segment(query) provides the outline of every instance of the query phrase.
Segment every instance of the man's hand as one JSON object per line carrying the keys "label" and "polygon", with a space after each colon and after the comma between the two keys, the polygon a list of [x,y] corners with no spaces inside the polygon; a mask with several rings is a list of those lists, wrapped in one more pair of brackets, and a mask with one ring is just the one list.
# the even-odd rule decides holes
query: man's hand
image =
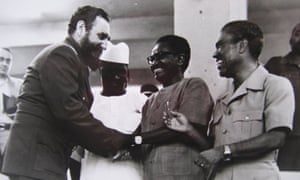
{"label": "man's hand", "polygon": [[200,153],[197,160],[195,160],[195,164],[202,168],[204,172],[205,176],[205,180],[210,180],[214,179],[215,173],[217,166],[224,156],[223,153],[223,147],[218,147],[216,148],[207,150]]}
{"label": "man's hand", "polygon": [[193,127],[192,126],[187,119],[184,114],[177,112],[173,111],[169,111],[168,114],[166,113],[165,112],[163,118],[165,123],[167,127],[173,130],[180,132],[186,132],[192,131]]}
{"label": "man's hand", "polygon": [[199,154],[206,159],[209,163],[216,164],[218,163],[223,159],[224,155],[224,149],[221,145],[221,147],[218,147],[204,151]]}
{"label": "man's hand", "polygon": [[132,160],[132,157],[129,151],[127,150],[121,150],[117,152],[118,153],[114,155],[112,159],[112,161],[121,161]]}

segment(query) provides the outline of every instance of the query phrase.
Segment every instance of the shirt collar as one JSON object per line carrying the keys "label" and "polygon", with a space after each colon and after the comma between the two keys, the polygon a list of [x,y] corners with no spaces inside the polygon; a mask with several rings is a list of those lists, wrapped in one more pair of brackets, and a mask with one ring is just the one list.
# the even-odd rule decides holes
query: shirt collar
{"label": "shirt collar", "polygon": [[257,69],[242,83],[241,87],[246,89],[259,90],[263,90],[264,86],[264,82],[267,75],[268,75],[268,71],[261,65],[259,65]]}
{"label": "shirt collar", "polygon": [[233,82],[231,83],[230,84],[227,90],[227,91],[222,98],[225,103],[228,104],[232,101],[238,97],[239,97],[248,93],[248,90],[254,90],[259,91],[264,89],[264,83],[267,76],[269,74],[265,68],[261,65],[259,65],[256,69],[240,86],[235,92],[234,90],[234,86]]}

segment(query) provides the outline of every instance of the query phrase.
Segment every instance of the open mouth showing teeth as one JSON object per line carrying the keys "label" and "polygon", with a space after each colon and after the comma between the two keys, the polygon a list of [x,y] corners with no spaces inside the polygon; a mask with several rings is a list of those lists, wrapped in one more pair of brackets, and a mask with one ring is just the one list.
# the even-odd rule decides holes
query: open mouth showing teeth
{"label": "open mouth showing teeth", "polygon": [[161,68],[156,68],[152,71],[155,73],[158,73],[163,71],[163,69]]}
{"label": "open mouth showing teeth", "polygon": [[220,69],[223,64],[223,61],[219,59],[215,62],[217,62],[217,68]]}

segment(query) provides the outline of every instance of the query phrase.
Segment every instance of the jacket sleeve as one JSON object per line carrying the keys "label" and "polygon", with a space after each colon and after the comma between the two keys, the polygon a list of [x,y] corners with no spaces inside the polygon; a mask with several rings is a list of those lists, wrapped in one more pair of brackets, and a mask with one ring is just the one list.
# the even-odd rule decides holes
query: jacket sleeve
{"label": "jacket sleeve", "polygon": [[114,130],[106,127],[90,113],[89,109],[85,103],[86,98],[81,91],[82,87],[80,87],[81,73],[82,64],[76,54],[68,47],[63,46],[54,50],[46,57],[47,59],[40,73],[40,79],[45,98],[52,113],[57,121],[56,124],[63,126],[73,139],[75,139],[82,146],[95,153],[103,155],[113,154],[121,148],[130,143],[131,137]]}

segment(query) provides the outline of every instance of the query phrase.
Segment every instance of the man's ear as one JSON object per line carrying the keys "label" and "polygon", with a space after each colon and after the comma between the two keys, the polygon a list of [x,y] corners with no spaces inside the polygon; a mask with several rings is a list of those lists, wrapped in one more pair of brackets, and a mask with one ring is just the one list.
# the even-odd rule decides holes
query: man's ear
{"label": "man's ear", "polygon": [[239,52],[242,53],[243,53],[247,50],[248,46],[248,40],[244,39],[245,40],[241,40],[238,45],[239,49]]}
{"label": "man's ear", "polygon": [[76,33],[78,37],[82,37],[86,32],[86,26],[84,21],[83,20],[79,20],[76,25]]}

